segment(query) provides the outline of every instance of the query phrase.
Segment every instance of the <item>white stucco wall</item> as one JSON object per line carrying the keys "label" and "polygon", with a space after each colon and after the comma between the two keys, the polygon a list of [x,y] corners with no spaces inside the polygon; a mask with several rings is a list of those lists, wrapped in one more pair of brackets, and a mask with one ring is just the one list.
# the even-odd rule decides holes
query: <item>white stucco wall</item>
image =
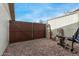
{"label": "white stucco wall", "polygon": [[79,26],[78,24],[79,22],[71,24],[67,26],[65,26],[63,27],[64,31],[65,34],[63,35],[71,37],[73,34],[74,36],[74,34],[77,30]]}
{"label": "white stucco wall", "polygon": [[9,25],[10,15],[9,11],[8,4],[6,4],[0,3],[0,55],[2,55],[4,51],[8,44],[9,40]]}
{"label": "white stucco wall", "polygon": [[75,32],[79,26],[79,14],[77,13],[70,15],[58,18],[53,19],[48,21],[48,24],[50,24],[54,37],[57,33],[57,29],[59,28],[63,28],[64,30],[65,37],[66,36],[72,36]]}
{"label": "white stucco wall", "polygon": [[48,21],[48,24],[50,24],[52,29],[60,28],[61,27],[71,24],[78,22],[78,14],[76,13],[71,15],[70,15],[58,18],[52,19]]}
{"label": "white stucco wall", "polygon": [[[78,23],[74,23],[63,27],[60,27],[64,29],[64,35],[68,37],[71,37],[76,31],[78,27]],[[52,29],[53,36],[52,37],[56,36],[57,34],[57,29]],[[59,28],[58,27],[58,29],[59,29]]]}

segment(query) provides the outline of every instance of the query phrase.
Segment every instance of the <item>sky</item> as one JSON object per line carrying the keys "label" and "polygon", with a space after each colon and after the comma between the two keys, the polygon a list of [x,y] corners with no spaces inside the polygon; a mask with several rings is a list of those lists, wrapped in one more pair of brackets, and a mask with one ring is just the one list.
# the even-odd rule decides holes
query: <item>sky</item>
{"label": "sky", "polygon": [[39,22],[40,20],[45,21],[49,20],[50,19],[55,17],[60,16],[68,12],[70,12],[79,8],[79,3],[15,3],[15,8],[14,6],[15,11],[15,15],[16,21],[20,21],[29,22]]}

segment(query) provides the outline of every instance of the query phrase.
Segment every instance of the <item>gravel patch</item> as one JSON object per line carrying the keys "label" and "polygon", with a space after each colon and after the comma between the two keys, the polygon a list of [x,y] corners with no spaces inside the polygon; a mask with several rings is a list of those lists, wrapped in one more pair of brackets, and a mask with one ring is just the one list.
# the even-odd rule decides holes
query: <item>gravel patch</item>
{"label": "gravel patch", "polygon": [[62,47],[58,45],[57,46],[57,42],[50,39],[48,39],[42,38],[44,39],[39,39],[27,41],[14,43],[9,45],[5,51],[3,55],[4,56],[75,56],[79,55],[79,45],[77,44],[75,44],[75,49],[76,51],[72,53],[70,50],[65,49]]}

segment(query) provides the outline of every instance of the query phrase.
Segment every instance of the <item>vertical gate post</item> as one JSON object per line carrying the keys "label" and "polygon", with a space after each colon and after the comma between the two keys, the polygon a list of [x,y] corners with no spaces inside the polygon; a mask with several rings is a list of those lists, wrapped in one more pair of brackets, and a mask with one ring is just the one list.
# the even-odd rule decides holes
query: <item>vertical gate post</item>
{"label": "vertical gate post", "polygon": [[33,37],[34,33],[34,29],[33,26],[34,26],[32,21],[32,39],[34,39],[34,35]]}

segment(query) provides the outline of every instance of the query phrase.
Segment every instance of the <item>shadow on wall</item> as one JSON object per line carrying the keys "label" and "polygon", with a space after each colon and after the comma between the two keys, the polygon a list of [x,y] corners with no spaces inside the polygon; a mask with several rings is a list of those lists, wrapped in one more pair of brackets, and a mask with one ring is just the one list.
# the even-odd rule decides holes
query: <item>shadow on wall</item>
{"label": "shadow on wall", "polygon": [[50,29],[51,30],[48,30],[50,38],[50,39],[55,40],[56,40],[56,35],[63,36],[64,36],[64,29],[62,28],[58,28],[60,29],[55,29],[54,31]]}
{"label": "shadow on wall", "polygon": [[64,36],[64,29],[63,28],[59,28],[58,30],[57,28],[57,35],[62,36]]}
{"label": "shadow on wall", "polygon": [[[47,28],[46,26],[47,30],[47,38],[49,39],[56,40],[56,35],[64,36],[64,29],[62,28],[56,29],[53,33],[53,29],[52,31],[50,24],[47,24]],[[55,33],[54,34],[54,32],[55,32]]]}

